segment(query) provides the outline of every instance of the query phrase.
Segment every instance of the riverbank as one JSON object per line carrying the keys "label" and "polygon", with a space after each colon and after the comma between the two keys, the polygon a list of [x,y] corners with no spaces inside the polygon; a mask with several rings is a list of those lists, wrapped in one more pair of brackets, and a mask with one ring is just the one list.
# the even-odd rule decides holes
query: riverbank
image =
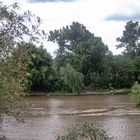
{"label": "riverbank", "polygon": [[110,94],[114,95],[118,94],[116,95],[121,94],[128,94],[130,91],[130,89],[116,89],[112,90],[95,90],[97,91],[93,90],[94,91],[90,90],[83,91],[80,93],[73,93],[59,92],[61,91],[55,92],[46,92],[34,91],[27,94],[27,95],[32,96],[79,96],[94,95],[106,95]]}

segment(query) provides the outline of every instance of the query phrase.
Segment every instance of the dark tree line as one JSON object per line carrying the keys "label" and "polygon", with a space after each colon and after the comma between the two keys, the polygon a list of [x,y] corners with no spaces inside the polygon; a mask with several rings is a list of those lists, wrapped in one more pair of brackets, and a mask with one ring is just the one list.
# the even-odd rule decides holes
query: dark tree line
{"label": "dark tree line", "polygon": [[[133,85],[134,81],[140,81],[140,26],[138,22],[129,21],[126,25],[122,37],[117,38],[118,43],[117,48],[124,48],[124,52],[120,55],[113,55],[106,44],[104,44],[101,38],[96,36],[88,30],[87,30],[85,26],[77,22],[74,22],[70,25],[62,28],[58,30],[50,31],[48,35],[48,40],[58,44],[58,49],[57,49],[55,58],[52,58],[43,45],[39,47],[36,46],[35,43],[40,41],[40,37],[45,38],[47,34],[43,31],[39,30],[40,18],[34,16],[28,11],[22,14],[18,14],[18,8],[17,4],[10,6],[6,6],[1,3],[0,8],[0,15],[1,13],[0,24],[1,27],[0,32],[0,61],[1,69],[0,73],[1,79],[1,91],[2,95],[5,91],[7,94],[14,90],[12,85],[19,85],[17,88],[16,93],[21,91],[22,87],[27,87],[27,90],[52,91],[77,92],[78,93],[85,89],[92,89],[94,90],[99,89],[122,88],[129,88]],[[11,84],[6,91],[6,89],[4,81],[8,83],[12,80],[12,84]],[[27,27],[26,22],[30,23]],[[28,42],[26,39],[26,42],[24,38],[28,38]],[[31,23],[35,20],[34,24]]]}
{"label": "dark tree line", "polygon": [[113,55],[111,51],[109,50],[107,45],[104,44],[101,38],[96,36],[88,31],[85,26],[77,22],[73,22],[70,26],[66,26],[59,30],[50,31],[48,38],[48,40],[58,44],[58,48],[56,54],[56,58],[52,59],[48,52],[42,46],[38,48],[31,44],[26,44],[30,50],[30,54],[32,57],[32,63],[29,67],[29,73],[30,89],[33,90],[59,91],[78,92],[84,89],[94,89],[92,90],[101,89],[109,89],[111,84],[112,88],[129,88],[133,85],[134,81],[140,81],[140,26],[138,22],[133,22],[131,21],[126,24],[122,37],[116,38],[120,45],[117,45],[117,48],[124,48],[124,52],[120,55]]}

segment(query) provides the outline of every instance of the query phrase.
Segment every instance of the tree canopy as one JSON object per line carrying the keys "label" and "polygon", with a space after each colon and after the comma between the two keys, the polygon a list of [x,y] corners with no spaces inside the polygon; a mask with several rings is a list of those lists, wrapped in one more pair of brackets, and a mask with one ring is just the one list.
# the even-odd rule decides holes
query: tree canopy
{"label": "tree canopy", "polygon": [[28,57],[30,57],[30,63],[27,68],[28,74],[28,86],[29,90],[48,90],[50,91],[52,87],[51,84],[53,77],[52,60],[51,56],[50,55],[43,46],[37,47],[33,44],[29,43],[26,43],[22,46],[21,47],[26,49]]}
{"label": "tree canopy", "polygon": [[97,74],[101,73],[102,66],[104,59],[108,52],[108,48],[102,41],[100,37],[95,37],[94,34],[90,33],[86,28],[85,26],[77,22],[73,22],[72,25],[61,28],[63,29],[58,30],[50,31],[49,37],[49,41],[52,41],[57,43],[59,47],[56,54],[56,59],[55,59],[57,63],[58,69],[60,69],[60,67],[64,66],[68,63],[72,65],[77,71],[81,72],[84,76],[84,82],[87,87],[90,83],[91,85],[91,79],[90,79],[92,71],[93,72]]}
{"label": "tree canopy", "polygon": [[135,57],[140,55],[140,26],[138,21],[134,22],[133,21],[129,21],[129,23],[128,21],[125,27],[125,30],[123,32],[123,36],[118,38],[117,39],[118,43],[119,41],[120,43],[121,44],[117,45],[117,48],[122,48],[122,46],[125,50],[124,53],[125,53],[131,57],[131,58],[135,58]]}

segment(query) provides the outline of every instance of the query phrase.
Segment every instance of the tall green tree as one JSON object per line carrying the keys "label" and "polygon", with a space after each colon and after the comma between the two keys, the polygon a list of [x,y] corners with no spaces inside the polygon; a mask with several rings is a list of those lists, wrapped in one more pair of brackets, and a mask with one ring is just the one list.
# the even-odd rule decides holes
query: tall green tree
{"label": "tall green tree", "polygon": [[53,87],[53,74],[52,63],[52,59],[50,55],[43,46],[37,47],[33,44],[29,43],[25,43],[20,47],[26,49],[28,57],[30,57],[30,63],[27,68],[28,74],[28,88],[31,90],[44,90],[51,91]]}
{"label": "tall green tree", "polygon": [[89,45],[91,41],[92,35],[86,28],[86,27],[81,24],[77,22],[73,22],[72,25],[61,28],[63,29],[58,30],[50,31],[49,37],[49,41],[52,41],[58,44],[59,45],[59,49],[57,51],[56,55],[58,68],[65,65],[68,62],[72,60],[70,60],[73,56],[75,57],[74,61],[71,62],[76,63],[78,64],[79,60],[80,57],[87,52],[90,45]]}
{"label": "tall green tree", "polygon": [[125,31],[124,29],[122,37],[117,38],[117,41],[121,43],[118,46],[117,44],[117,48],[123,48],[125,49],[124,52],[126,54],[132,58],[134,59],[135,57],[140,55],[140,26],[138,21],[136,22],[131,21],[127,22],[127,23],[125,27]]}
{"label": "tall green tree", "polygon": [[108,50],[107,46],[102,42],[101,38],[95,36],[87,30],[85,26],[77,22],[73,22],[72,25],[61,28],[63,29],[58,30],[50,31],[49,37],[49,41],[52,41],[58,44],[59,47],[56,54],[56,63],[58,67],[59,70],[61,66],[65,66],[68,62],[69,63],[78,71],[81,72],[84,76],[84,83],[87,87],[88,86],[91,84],[91,73],[93,72],[98,73],[101,71],[104,57],[106,54]]}
{"label": "tall green tree", "polygon": [[127,22],[127,23],[125,27],[125,30],[123,32],[123,36],[118,38],[117,39],[118,43],[119,42],[121,43],[116,47],[120,48],[124,48],[125,49],[124,51],[124,55],[128,56],[129,57],[133,60],[135,61],[136,60],[135,64],[136,64],[136,69],[134,73],[135,77],[135,81],[136,81],[140,80],[139,77],[139,72],[137,70],[137,65],[136,63],[138,62],[137,58],[138,59],[140,55],[140,26],[138,21],[136,22],[131,21]]}

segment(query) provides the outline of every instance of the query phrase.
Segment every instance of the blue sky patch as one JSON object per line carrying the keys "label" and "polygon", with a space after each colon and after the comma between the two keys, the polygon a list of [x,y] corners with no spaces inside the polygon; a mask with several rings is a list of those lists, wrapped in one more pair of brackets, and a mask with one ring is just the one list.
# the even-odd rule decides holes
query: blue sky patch
{"label": "blue sky patch", "polygon": [[136,20],[134,21],[139,20],[140,20],[140,13],[136,13],[132,15],[125,15],[117,14],[111,15],[104,19],[109,21],[111,20],[116,21],[125,21]]}

